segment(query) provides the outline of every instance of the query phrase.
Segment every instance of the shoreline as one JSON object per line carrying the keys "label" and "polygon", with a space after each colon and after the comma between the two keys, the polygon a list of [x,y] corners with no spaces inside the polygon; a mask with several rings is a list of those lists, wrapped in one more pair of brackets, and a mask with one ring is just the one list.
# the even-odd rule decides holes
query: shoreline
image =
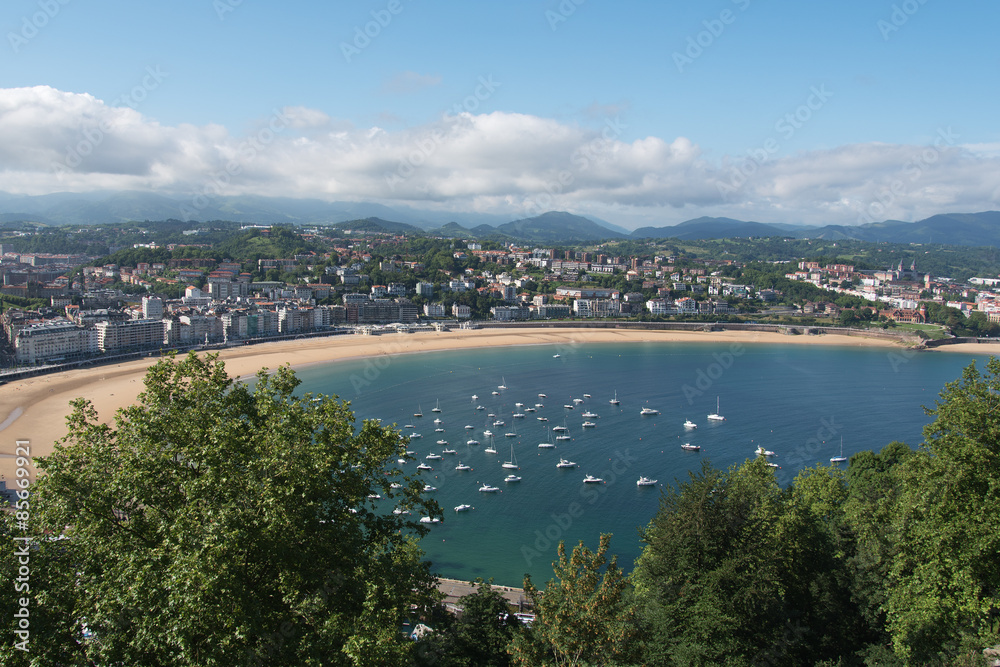
{"label": "shoreline", "polygon": [[[499,328],[370,336],[351,335],[272,342],[217,351],[231,378],[238,380],[249,380],[262,368],[274,369],[287,363],[295,370],[325,363],[389,355],[434,352],[452,349],[504,346],[551,345],[575,346],[585,343],[641,342],[691,342],[709,344],[788,345],[810,345],[848,347],[875,347],[907,351],[906,347],[893,340],[831,334],[789,336],[771,332],[737,331],[696,331],[629,329],[547,328],[524,329]],[[0,479],[12,481],[15,471],[15,440],[29,440],[32,457],[52,454],[54,443],[66,434],[65,417],[71,412],[70,401],[81,396],[92,402],[102,422],[110,422],[117,410],[132,403],[143,388],[142,380],[148,367],[160,360],[157,356],[117,364],[80,369],[10,381],[0,389]],[[981,344],[957,344],[932,349],[969,354],[988,353]]]}

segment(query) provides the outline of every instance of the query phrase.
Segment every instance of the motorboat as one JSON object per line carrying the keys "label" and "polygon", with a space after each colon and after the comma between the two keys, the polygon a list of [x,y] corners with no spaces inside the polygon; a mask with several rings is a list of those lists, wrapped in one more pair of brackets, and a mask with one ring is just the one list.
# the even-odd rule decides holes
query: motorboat
{"label": "motorboat", "polygon": [[457,451],[453,449],[447,448],[446,448],[442,450],[442,454],[447,454],[452,455],[457,454]]}
{"label": "motorboat", "polygon": [[643,407],[640,412],[641,415],[658,415],[659,411],[655,409],[647,407]]}
{"label": "motorboat", "polygon": [[456,512],[460,512],[467,511],[473,508],[471,505],[467,504],[460,504],[454,508],[455,513]]}
{"label": "motorboat", "polygon": [[428,471],[433,470],[433,467],[429,465],[423,463],[417,466],[417,470],[426,470]]}
{"label": "motorboat", "polygon": [[492,486],[488,484],[483,484],[479,489],[480,492],[489,493],[494,493],[499,491],[500,489],[497,487]]}
{"label": "motorboat", "polygon": [[582,482],[587,483],[604,483],[604,479],[590,475],[587,475]]}
{"label": "motorboat", "polygon": [[424,457],[427,460],[441,460],[442,456],[438,454],[432,453],[430,453]]}
{"label": "motorboat", "polygon": [[594,422],[589,421],[584,421],[581,426],[585,428],[596,427],[596,423]]}
{"label": "motorboat", "polygon": [[700,445],[694,445],[689,443],[685,443],[681,445],[682,449],[689,451],[700,451],[701,447]]}
{"label": "motorboat", "polygon": [[522,477],[512,474],[511,474],[506,477],[505,477],[504,481],[508,483],[521,481]]}
{"label": "motorboat", "polygon": [[578,465],[576,463],[565,459],[561,459],[556,465],[557,468],[574,468]]}
{"label": "motorboat", "polygon": [[432,517],[426,516],[420,518],[419,521],[420,523],[429,524],[436,524],[441,523],[441,519],[437,517]]}
{"label": "motorboat", "polygon": [[462,471],[467,471],[472,470],[472,467],[468,465],[463,463],[460,461],[458,465],[455,468],[455,470]]}
{"label": "motorboat", "polygon": [[639,480],[636,481],[637,486],[654,486],[657,482],[657,480],[648,478],[644,476],[640,476]]}
{"label": "motorboat", "polygon": [[697,428],[697,424],[689,420],[686,420],[683,425],[685,429],[695,429]]}

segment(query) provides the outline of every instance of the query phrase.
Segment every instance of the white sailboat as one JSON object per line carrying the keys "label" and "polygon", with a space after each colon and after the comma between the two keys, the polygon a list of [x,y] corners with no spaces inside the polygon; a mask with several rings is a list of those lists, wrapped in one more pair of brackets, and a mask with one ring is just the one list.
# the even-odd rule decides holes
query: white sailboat
{"label": "white sailboat", "polygon": [[615,390],[614,398],[609,401],[610,404],[614,405],[618,405],[621,403],[620,402],[617,398],[617,391]]}
{"label": "white sailboat", "polygon": [[433,409],[432,407],[432,412],[438,413],[442,412],[442,411],[440,407],[440,403],[439,398],[436,405]]}
{"label": "white sailboat", "polygon": [[831,457],[830,460],[831,463],[838,463],[845,462],[849,459],[843,455],[843,438],[841,438],[840,454],[836,456]]}
{"label": "white sailboat", "polygon": [[513,444],[512,443],[510,453],[510,460],[506,461],[502,464],[502,467],[508,469],[520,469],[516,461]]}
{"label": "white sailboat", "polygon": [[502,382],[496,389],[503,390],[507,389],[505,382],[505,377],[504,379],[502,375]]}
{"label": "white sailboat", "polygon": [[494,440],[491,433],[490,439],[490,443],[488,447],[483,451],[490,454],[496,454],[497,452],[495,446]]}
{"label": "white sailboat", "polygon": [[719,402],[719,398],[717,395],[717,408],[716,413],[711,414],[707,415],[707,419],[714,421],[725,421],[725,417],[721,415],[720,411]]}
{"label": "white sailboat", "polygon": [[548,437],[547,441],[537,444],[538,448],[555,448],[556,445],[552,442],[551,429],[548,432]]}

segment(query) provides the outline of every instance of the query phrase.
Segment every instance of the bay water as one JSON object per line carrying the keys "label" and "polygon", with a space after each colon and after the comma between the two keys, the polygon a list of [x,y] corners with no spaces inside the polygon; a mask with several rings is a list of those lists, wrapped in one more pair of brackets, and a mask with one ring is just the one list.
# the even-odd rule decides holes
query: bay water
{"label": "bay water", "polygon": [[[377,418],[407,434],[420,433],[408,444],[418,458],[401,466],[410,475],[422,461],[435,469],[420,473],[446,514],[421,542],[436,575],[461,579],[492,578],[499,585],[521,586],[525,572],[540,586],[551,577],[558,541],[566,541],[568,551],[581,540],[593,550],[601,533],[614,533],[611,548],[627,572],[642,549],[638,529],[648,524],[658,507],[661,487],[683,480],[705,460],[722,469],[754,457],[758,445],[774,452],[778,482],[787,485],[804,466],[829,465],[830,456],[879,449],[895,439],[917,447],[929,418],[922,406],[933,407],[944,384],[957,379],[974,357],[982,364],[987,355],[833,346],[680,342],[580,343],[487,348],[395,355],[333,362],[299,369],[300,390],[334,395],[349,402],[359,420]],[[556,442],[556,448],[538,448],[556,435],[548,428],[564,424],[571,439]],[[457,453],[426,461],[426,454],[442,452],[441,438]],[[587,410],[597,414],[594,428],[582,428]],[[482,431],[492,429],[496,455],[484,452],[491,440]],[[555,468],[561,457],[578,463],[574,469]],[[657,480],[656,486],[636,486],[640,475]],[[501,468],[514,454],[519,470]],[[586,474],[602,478],[604,483],[584,484]],[[478,491],[484,484],[500,487],[496,494]],[[685,442],[702,447],[697,453],[680,448]],[[717,408],[726,421],[706,420]],[[641,416],[643,406],[659,411],[658,415]],[[457,513],[454,506],[472,504],[473,510]],[[471,471],[455,471],[459,461],[473,467]],[[523,478],[518,482],[503,482],[511,472]],[[685,419],[696,423],[697,429],[685,429]]]}

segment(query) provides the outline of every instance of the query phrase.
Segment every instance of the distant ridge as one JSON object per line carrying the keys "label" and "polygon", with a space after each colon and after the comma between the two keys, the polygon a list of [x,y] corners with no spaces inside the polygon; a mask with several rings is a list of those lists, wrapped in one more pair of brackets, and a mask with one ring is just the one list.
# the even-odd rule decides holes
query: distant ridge
{"label": "distant ridge", "polygon": [[789,232],[778,227],[756,222],[750,222],[721,217],[701,217],[666,227],[645,227],[637,229],[630,234],[631,238],[676,238],[682,240],[698,240],[739,237],[784,236]]}
{"label": "distant ridge", "polygon": [[593,241],[614,238],[627,238],[627,235],[611,230],[587,218],[565,212],[550,211],[537,216],[523,219],[499,225],[496,230],[515,238],[548,243],[554,243],[576,241]]}
{"label": "distant ridge", "polygon": [[195,207],[190,196],[124,191],[49,194],[32,196],[0,192],[0,224],[34,223],[52,226],[70,224],[95,225],[133,221],[183,219],[264,224],[337,225],[347,222],[357,227],[364,220],[368,229],[388,232],[425,233],[447,237],[545,244],[592,242],[619,239],[657,239],[700,240],[744,237],[785,237],[803,239],[853,239],[872,242],[911,243],[935,243],[972,246],[1000,246],[1000,212],[956,213],[946,212],[915,222],[889,220],[859,225],[828,225],[820,227],[782,223],[772,224],[721,217],[701,217],[670,226],[646,226],[629,233],[613,223],[566,212],[551,211],[532,217],[509,221],[509,216],[486,213],[458,213],[415,209],[405,205],[391,206],[369,202],[329,202],[321,200],[251,195],[207,198]]}

